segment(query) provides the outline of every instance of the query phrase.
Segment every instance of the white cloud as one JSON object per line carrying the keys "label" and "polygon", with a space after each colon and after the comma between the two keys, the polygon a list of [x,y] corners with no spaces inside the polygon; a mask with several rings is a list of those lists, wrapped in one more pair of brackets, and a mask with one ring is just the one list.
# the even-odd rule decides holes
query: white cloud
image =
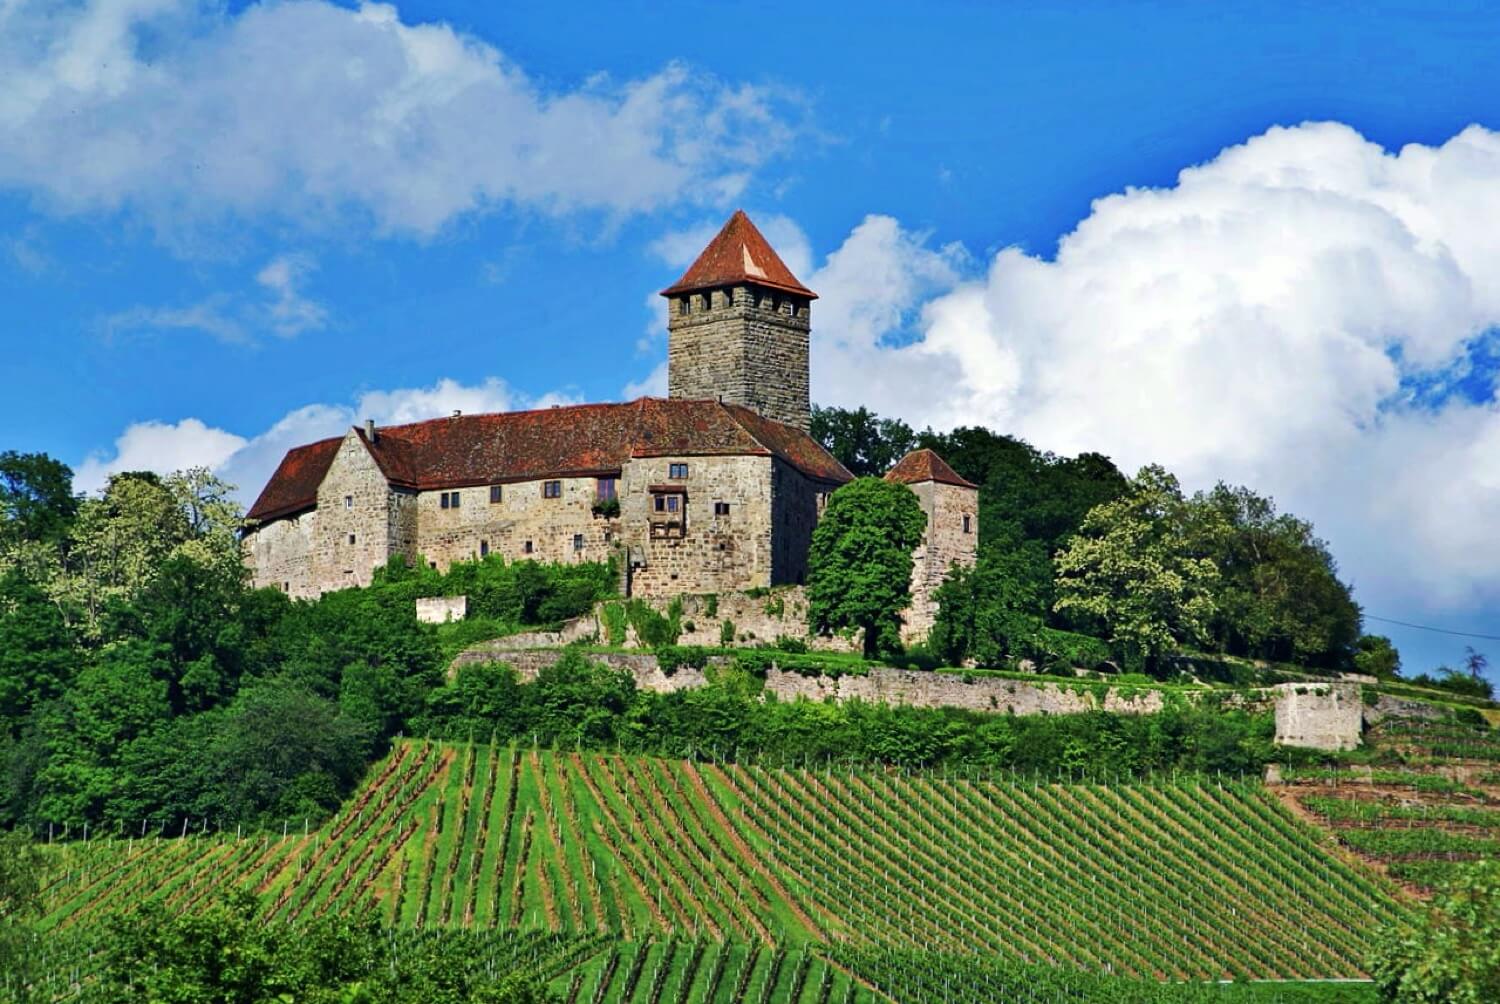
{"label": "white cloud", "polygon": [[471,414],[576,403],[573,396],[555,391],[534,399],[518,393],[503,381],[492,377],[477,385],[466,385],[446,378],[429,387],[366,391],[351,404],[316,403],[297,408],[263,431],[248,438],[207,425],[195,417],[172,424],[150,421],[130,425],[116,441],[113,453],[96,452],[78,466],[75,482],[80,490],[95,491],[103,486],[109,474],[125,470],[152,470],[162,474],[194,466],[206,466],[237,487],[237,497],[247,505],[254,500],[288,449],[346,432],[351,426],[370,418],[380,425],[402,424],[451,414],[456,410]]}
{"label": "white cloud", "polygon": [[643,396],[666,397],[668,390],[668,375],[667,362],[663,360],[655,366],[651,372],[641,380],[628,382],[622,389],[622,399],[629,401]]}
{"label": "white cloud", "polygon": [[59,211],[138,209],[165,231],[192,220],[269,211],[298,224],[329,225],[356,213],[384,231],[429,235],[462,214],[514,203],[553,214],[588,208],[616,216],[685,200],[717,204],[741,191],[751,170],[786,149],[795,130],[785,122],[793,101],[769,88],[727,85],[674,63],[644,79],[620,82],[600,75],[572,89],[544,88],[495,48],[444,23],[406,24],[392,5],[365,4],[351,10],[320,0],[257,3],[236,14],[188,0],[94,0],[80,5],[16,0],[0,7],[0,186],[30,191]]}
{"label": "white cloud", "polygon": [[[955,249],[936,249],[882,217],[866,220],[808,283],[825,295],[814,311],[814,395],[821,403],[871,406],[920,424],[982,423],[1060,452],[1101,451],[1126,468],[1162,461],[1197,487],[1222,479],[1251,484],[1317,523],[1370,607],[1414,611],[1471,607],[1500,598],[1500,406],[1493,402],[1415,400],[1409,382],[1464,369],[1471,339],[1500,321],[1500,134],[1472,126],[1439,147],[1412,145],[1390,154],[1343,125],[1323,123],[1271,130],[1182,173],[1170,189],[1133,189],[1101,199],[1049,260],[1010,247],[996,254],[981,277],[959,280],[963,257]],[[917,337],[888,339],[918,309]]]}
{"label": "white cloud", "polygon": [[97,453],[86,458],[75,473],[75,487],[81,491],[93,492],[103,488],[110,475],[124,471],[148,470],[164,473],[200,466],[216,469],[247,444],[245,439],[220,429],[209,427],[195,417],[172,424],[150,421],[133,424],[115,441],[112,455]]}

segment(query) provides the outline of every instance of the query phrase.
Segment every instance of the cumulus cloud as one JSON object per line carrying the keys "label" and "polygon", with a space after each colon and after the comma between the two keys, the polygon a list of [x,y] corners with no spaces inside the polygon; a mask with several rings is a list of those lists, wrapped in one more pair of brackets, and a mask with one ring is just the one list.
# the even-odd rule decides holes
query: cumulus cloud
{"label": "cumulus cloud", "polygon": [[618,216],[688,199],[713,205],[739,192],[756,166],[786,149],[795,129],[787,124],[794,100],[769,88],[727,85],[674,63],[646,78],[617,82],[601,75],[571,89],[544,88],[493,47],[444,23],[405,23],[394,6],[369,3],[350,9],[319,0],[255,4],[238,13],[190,0],[95,0],[67,4],[20,0],[0,7],[0,187],[30,191],[59,211],[139,209],[162,229],[190,220],[269,211],[302,225],[361,215],[382,230],[428,236],[459,215],[512,203],[555,214],[584,208]]}
{"label": "cumulus cloud", "polygon": [[1160,460],[1198,487],[1222,478],[1258,487],[1319,524],[1366,602],[1417,610],[1468,607],[1500,598],[1500,408],[1491,385],[1474,386],[1474,352],[1500,320],[1500,135],[1475,126],[1436,147],[1412,145],[1391,153],[1340,124],[1318,123],[1270,130],[1182,172],[1170,188],[1134,189],[1099,199],[1050,260],[1008,247],[973,276],[958,249],[941,249],[885,218],[867,219],[808,281],[825,296],[815,310],[813,395],[823,403],[872,405],[920,424],[982,423],[1060,452],[1102,451],[1127,468]]}
{"label": "cumulus cloud", "polygon": [[103,488],[110,475],[121,472],[147,470],[165,473],[199,466],[217,468],[248,444],[244,438],[207,425],[196,418],[188,418],[174,424],[150,421],[130,425],[115,442],[112,453],[98,453],[88,456],[75,471],[75,486],[79,491],[93,492]]}
{"label": "cumulus cloud", "polygon": [[281,336],[292,336],[306,330],[322,328],[325,324],[327,313],[323,306],[303,296],[299,288],[307,274],[317,266],[309,256],[300,254],[282,254],[269,261],[256,276],[256,282],[271,294],[272,300],[267,306],[271,326]]}
{"label": "cumulus cloud", "polygon": [[268,428],[247,438],[206,424],[194,417],[172,424],[152,420],[131,425],[115,442],[114,451],[94,453],[78,466],[75,482],[80,490],[93,491],[102,488],[110,474],[126,470],[151,470],[162,474],[194,466],[208,467],[237,487],[237,497],[247,505],[252,502],[288,449],[346,432],[351,426],[370,418],[380,425],[403,424],[460,412],[479,413],[576,403],[575,397],[558,391],[533,398],[520,394],[502,380],[493,377],[473,386],[445,378],[428,387],[365,391],[351,403],[313,403],[291,411]]}

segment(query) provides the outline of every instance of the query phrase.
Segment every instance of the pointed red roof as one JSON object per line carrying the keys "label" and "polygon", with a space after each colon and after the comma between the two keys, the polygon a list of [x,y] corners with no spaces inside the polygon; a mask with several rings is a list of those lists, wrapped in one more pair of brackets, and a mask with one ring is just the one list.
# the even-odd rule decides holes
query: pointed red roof
{"label": "pointed red roof", "polygon": [[660,293],[665,296],[706,289],[750,283],[814,299],[818,296],[799,282],[743,210],[737,210],[716,236],[677,282]]}
{"label": "pointed red roof", "polygon": [[883,478],[890,482],[912,484],[926,482],[934,482],[970,488],[978,487],[962,478],[939,456],[932,450],[924,448],[912,451],[900,460]]}

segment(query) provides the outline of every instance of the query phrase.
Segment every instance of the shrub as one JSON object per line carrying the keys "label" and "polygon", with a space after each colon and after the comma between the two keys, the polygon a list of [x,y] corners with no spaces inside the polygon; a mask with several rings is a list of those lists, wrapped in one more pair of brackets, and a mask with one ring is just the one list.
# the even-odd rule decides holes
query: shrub
{"label": "shrub", "polygon": [[782,635],[777,637],[774,644],[775,648],[784,652],[800,654],[806,654],[809,650],[806,640],[798,637]]}
{"label": "shrub", "polygon": [[720,645],[723,647],[730,647],[734,644],[736,633],[735,625],[733,621],[726,619],[721,623],[720,630]]}
{"label": "shrub", "polygon": [[1074,667],[1092,670],[1109,663],[1110,652],[1109,647],[1105,642],[1091,636],[1051,628],[1041,627],[1025,644],[1026,656],[1046,667]]}
{"label": "shrub", "polygon": [[655,649],[675,644],[680,634],[680,624],[676,616],[670,616],[673,609],[680,615],[681,603],[676,601],[669,609],[669,615],[665,617],[641,599],[631,599],[625,608],[630,625],[635,629],[638,640],[644,646]]}
{"label": "shrub", "polygon": [[687,646],[667,645],[657,650],[656,654],[659,666],[665,675],[672,676],[682,666],[699,669],[704,669],[712,650],[701,646]]}
{"label": "shrub", "polygon": [[718,594],[709,594],[705,597],[704,612],[705,616],[709,618],[713,618],[717,616],[719,601]]}
{"label": "shrub", "polygon": [[620,503],[618,498],[610,498],[606,499],[596,499],[591,506],[594,517],[613,518],[620,516]]}
{"label": "shrub", "polygon": [[601,618],[604,627],[607,644],[614,646],[623,645],[626,639],[626,633],[628,624],[626,610],[623,604],[616,602],[612,602],[604,605],[601,611]]}

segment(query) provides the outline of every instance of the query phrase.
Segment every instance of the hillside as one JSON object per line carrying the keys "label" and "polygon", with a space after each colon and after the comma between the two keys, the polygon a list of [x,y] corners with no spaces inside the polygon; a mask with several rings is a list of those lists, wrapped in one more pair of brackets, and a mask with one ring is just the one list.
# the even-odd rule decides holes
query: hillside
{"label": "hillside", "polygon": [[337,911],[368,911],[399,928],[534,929],[636,943],[681,939],[759,945],[767,963],[780,951],[798,968],[800,946],[837,943],[851,950],[983,953],[996,964],[1037,963],[1159,980],[1359,978],[1369,934],[1397,908],[1389,892],[1334,856],[1258,783],[1170,779],[1117,785],[1032,783],[1027,780],[921,777],[883,771],[803,771],[473,745],[402,741],[339,814],[319,830],[239,839],[230,834],[97,840],[58,849],[67,873],[47,891],[47,931],[84,932],[107,914],[156,900],[179,912],[198,908],[230,887],[258,893],[267,919],[291,921]]}

